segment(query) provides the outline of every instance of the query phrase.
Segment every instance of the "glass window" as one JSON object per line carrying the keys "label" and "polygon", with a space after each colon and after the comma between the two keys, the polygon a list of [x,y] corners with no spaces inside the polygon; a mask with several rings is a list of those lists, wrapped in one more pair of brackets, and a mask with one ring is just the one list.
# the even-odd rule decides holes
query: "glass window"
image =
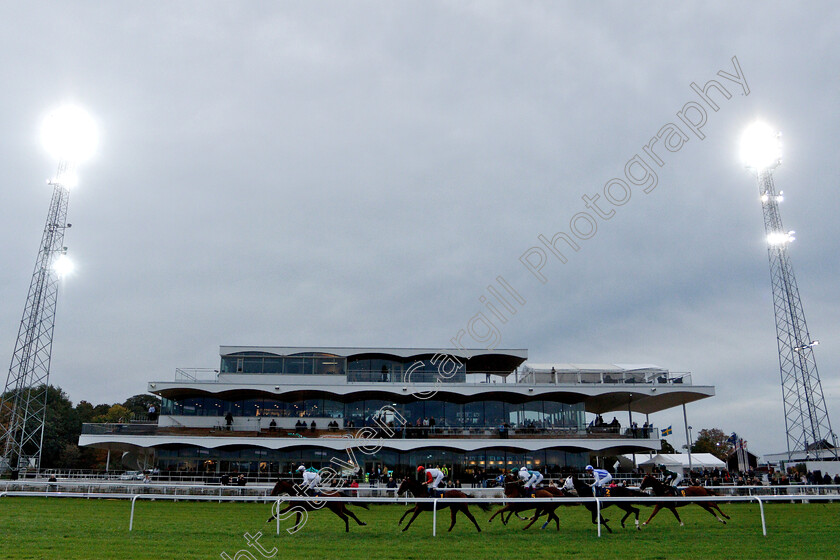
{"label": "glass window", "polygon": [[424,417],[428,417],[430,421],[433,417],[435,421],[435,427],[437,428],[442,425],[441,421],[445,419],[445,406],[443,401],[433,400],[425,400],[425,406]]}
{"label": "glass window", "polygon": [[507,404],[508,416],[508,422],[511,427],[516,428],[524,426],[524,421],[523,404]]}
{"label": "glass window", "polygon": [[484,401],[476,401],[478,402],[466,403],[464,405],[464,422],[465,427],[485,427],[484,405]]}
{"label": "glass window", "polygon": [[314,364],[314,373],[317,375],[340,375],[344,373],[345,366],[344,365],[346,358],[331,357],[329,358],[317,358],[313,360]]}
{"label": "glass window", "polygon": [[199,416],[203,416],[205,411],[205,406],[204,397],[189,397],[181,400],[182,408],[182,415]]}
{"label": "glass window", "polygon": [[213,397],[205,397],[205,403],[206,415],[211,416],[224,416],[225,402],[219,398]]}
{"label": "glass window", "polygon": [[373,418],[380,414],[381,409],[386,406],[390,406],[392,402],[378,399],[370,399],[365,401],[365,426],[374,426]]}
{"label": "glass window", "polygon": [[254,374],[262,374],[262,369],[263,357],[247,357],[243,359],[243,373]]}
{"label": "glass window", "polygon": [[320,399],[308,399],[303,402],[303,415],[307,417],[320,417],[324,416],[323,409],[323,401]]}
{"label": "glass window", "polygon": [[408,425],[416,426],[418,420],[422,420],[425,416],[425,401],[421,400],[417,400],[405,404],[404,407],[405,413],[402,414],[406,419]]}
{"label": "glass window", "polygon": [[180,403],[163,397],[161,404],[161,415],[181,415],[181,408]]}
{"label": "glass window", "polygon": [[221,373],[237,373],[237,357],[222,357],[221,364]]}
{"label": "glass window", "polygon": [[344,409],[345,405],[342,402],[326,399],[323,401],[324,411],[324,416],[331,418],[344,418]]}
{"label": "glass window", "polygon": [[232,415],[237,416],[243,416],[244,404],[244,400],[239,400],[237,401],[231,401],[231,407],[230,411]]}
{"label": "glass window", "polygon": [[284,358],[284,373],[288,374],[292,374],[299,375],[305,373],[304,368],[303,358],[296,357],[294,358]]}
{"label": "glass window", "polygon": [[497,427],[508,420],[506,409],[506,403],[499,401],[484,401],[485,417],[485,422],[487,426],[493,427]]}
{"label": "glass window", "polygon": [[364,425],[365,414],[364,405],[364,401],[354,401],[356,402],[347,403],[345,407],[346,413],[345,427],[348,422],[353,422],[353,427],[360,427]]}
{"label": "glass window", "polygon": [[263,407],[260,415],[265,416],[287,416],[288,412],[286,409],[286,403],[271,399],[265,399],[263,402]]}
{"label": "glass window", "polygon": [[265,358],[263,362],[263,367],[262,372],[268,374],[275,374],[282,373],[283,369],[282,368],[283,362],[283,358]]}
{"label": "glass window", "polygon": [[523,408],[524,420],[527,426],[532,427],[541,427],[543,422],[543,405],[542,401],[533,401],[524,404]]}
{"label": "glass window", "polygon": [[242,401],[241,400],[242,406],[240,414],[243,416],[249,416],[253,417],[257,416],[258,409],[262,408],[262,399],[247,399]]}
{"label": "glass window", "polygon": [[444,420],[441,424],[448,427],[462,427],[463,425],[462,421],[463,417],[463,405],[459,403],[445,402]]}

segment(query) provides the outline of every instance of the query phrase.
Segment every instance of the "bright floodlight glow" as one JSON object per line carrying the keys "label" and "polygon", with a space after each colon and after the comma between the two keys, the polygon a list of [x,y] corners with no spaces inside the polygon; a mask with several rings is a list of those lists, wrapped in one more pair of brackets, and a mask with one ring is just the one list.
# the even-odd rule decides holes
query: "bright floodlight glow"
{"label": "bright floodlight glow", "polygon": [[775,246],[782,245],[794,241],[795,239],[794,235],[796,231],[790,231],[788,232],[774,232],[767,235],[767,241],[770,245]]}
{"label": "bright floodlight glow", "polygon": [[75,169],[69,169],[60,174],[53,182],[61,184],[65,189],[71,189],[77,186],[79,182],[79,178],[77,173],[76,173]]}
{"label": "bright floodlight glow", "polygon": [[74,270],[74,266],[71,260],[64,253],[55,260],[52,266],[53,270],[55,271],[59,278],[63,278],[71,274]]}
{"label": "bright floodlight glow", "polygon": [[42,127],[42,140],[47,151],[57,159],[80,163],[90,158],[95,152],[97,145],[97,133],[96,126],[93,120],[85,111],[78,107],[70,105],[64,105],[46,115]]}
{"label": "bright floodlight glow", "polygon": [[781,151],[780,134],[765,123],[757,121],[746,129],[741,138],[741,158],[746,167],[759,172],[776,167],[780,163]]}

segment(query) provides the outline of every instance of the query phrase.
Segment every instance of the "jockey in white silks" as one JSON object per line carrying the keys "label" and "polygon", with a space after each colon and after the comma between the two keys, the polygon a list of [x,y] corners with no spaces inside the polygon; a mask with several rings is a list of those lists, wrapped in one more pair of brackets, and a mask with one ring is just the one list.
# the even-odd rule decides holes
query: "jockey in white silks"
{"label": "jockey in white silks", "polygon": [[307,469],[301,464],[297,472],[301,472],[303,480],[301,486],[307,490],[314,492],[316,488],[321,482],[321,478],[317,470],[312,467]]}
{"label": "jockey in white silks", "polygon": [[594,469],[591,465],[587,465],[585,469],[587,473],[592,475],[595,480],[591,486],[593,489],[596,496],[603,496],[606,492],[606,487],[612,480],[612,476],[606,469]]}
{"label": "jockey in white silks", "polygon": [[536,488],[539,483],[544,479],[543,475],[537,471],[530,470],[523,466],[518,473],[519,478],[524,482],[524,488]]}

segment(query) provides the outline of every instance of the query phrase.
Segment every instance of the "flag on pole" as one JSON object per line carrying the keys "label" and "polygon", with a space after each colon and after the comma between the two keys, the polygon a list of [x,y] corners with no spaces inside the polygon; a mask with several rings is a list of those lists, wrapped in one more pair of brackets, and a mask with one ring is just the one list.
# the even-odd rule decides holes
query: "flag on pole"
{"label": "flag on pole", "polygon": [[661,429],[661,433],[662,437],[664,437],[672,434],[672,426],[669,426],[666,428]]}

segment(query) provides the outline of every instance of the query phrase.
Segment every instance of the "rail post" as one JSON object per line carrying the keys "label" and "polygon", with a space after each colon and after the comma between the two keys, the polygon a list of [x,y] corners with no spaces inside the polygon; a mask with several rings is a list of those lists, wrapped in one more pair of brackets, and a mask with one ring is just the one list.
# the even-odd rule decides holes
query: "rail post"
{"label": "rail post", "polygon": [[129,529],[130,533],[133,529],[133,523],[135,507],[135,503],[137,499],[139,496],[137,495],[132,496],[131,509]]}
{"label": "rail post", "polygon": [[281,498],[278,498],[275,504],[274,512],[273,513],[275,517],[276,521],[276,535],[279,536],[280,532],[280,522],[279,515]]}
{"label": "rail post", "polygon": [[763,536],[767,536],[766,524],[764,511],[763,504],[761,497],[756,495],[754,497],[758,502],[760,508],[760,512],[762,525]]}
{"label": "rail post", "polygon": [[601,524],[600,503],[600,499],[596,496],[595,495],[596,509],[597,528],[597,532],[599,539],[601,536]]}
{"label": "rail post", "polygon": [[436,537],[436,521],[437,505],[438,499],[435,499],[433,503],[433,537]]}

